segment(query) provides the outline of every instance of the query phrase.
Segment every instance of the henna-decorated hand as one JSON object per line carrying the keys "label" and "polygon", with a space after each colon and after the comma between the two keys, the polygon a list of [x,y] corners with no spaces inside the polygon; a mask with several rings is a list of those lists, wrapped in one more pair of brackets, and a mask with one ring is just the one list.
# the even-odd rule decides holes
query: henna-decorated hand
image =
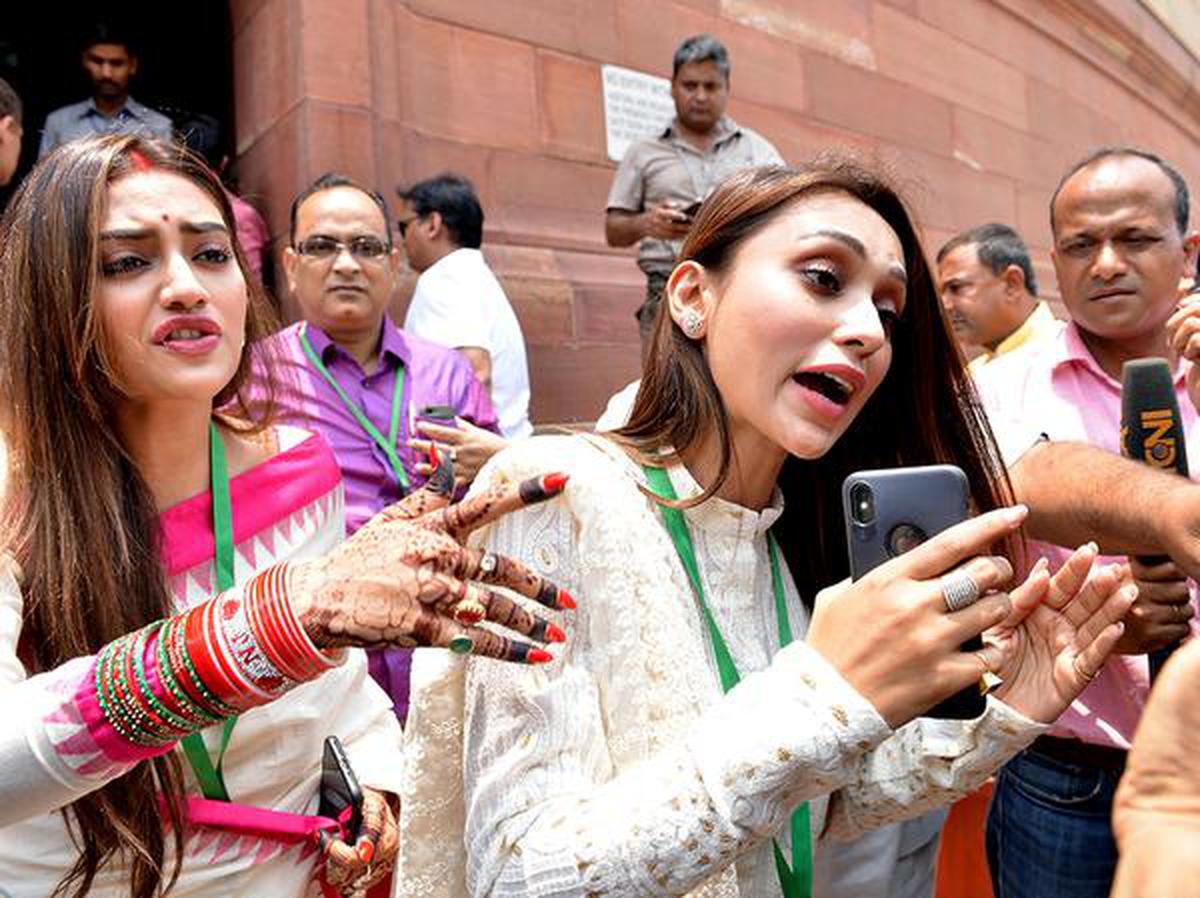
{"label": "henna-decorated hand", "polygon": [[364,786],[362,825],[353,845],[340,839],[330,838],[323,845],[325,858],[324,871],[326,882],[342,896],[363,895],[369,889],[383,880],[392,870],[398,853],[399,835],[396,814],[387,795]]}
{"label": "henna-decorated hand", "polygon": [[548,661],[552,656],[534,645],[475,626],[484,618],[541,643],[565,641],[562,629],[535,616],[513,600],[479,584],[501,585],[553,609],[573,609],[573,597],[513,559],[465,547],[462,540],[472,531],[512,511],[552,498],[564,489],[568,477],[559,473],[496,487],[460,503],[449,504],[455,478],[449,457],[441,454],[437,470],[426,486],[381,512],[328,556],[292,566],[288,592],[303,628],[319,648],[432,645],[503,660],[537,663]]}

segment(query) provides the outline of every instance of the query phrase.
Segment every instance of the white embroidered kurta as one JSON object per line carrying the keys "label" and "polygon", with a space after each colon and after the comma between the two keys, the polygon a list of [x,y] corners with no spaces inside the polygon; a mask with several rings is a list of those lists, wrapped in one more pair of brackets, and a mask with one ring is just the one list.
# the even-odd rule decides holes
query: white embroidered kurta
{"label": "white embroidered kurta", "polygon": [[[918,721],[893,734],[871,705],[803,641],[780,651],[765,534],[782,510],[778,499],[761,514],[715,499],[687,512],[708,601],[744,679],[724,696],[693,592],[655,507],[638,489],[642,471],[603,438],[551,437],[532,440],[493,459],[474,488],[562,469],[572,477],[562,498],[504,518],[481,535],[486,547],[523,560],[577,596],[579,611],[556,618],[569,635],[552,664],[527,670],[476,659],[466,665],[429,652],[417,652],[408,729],[399,895],[554,896],[696,894],[766,898],[780,895],[769,839],[775,835],[789,854],[786,824],[797,803],[810,801],[818,875],[825,838],[845,837],[946,804],[968,791],[1044,729],[992,700],[982,718],[967,722]],[[802,637],[809,620],[785,566],[784,577],[793,632]],[[669,471],[680,497],[699,490],[681,465]],[[447,849],[461,835],[466,855]]]}

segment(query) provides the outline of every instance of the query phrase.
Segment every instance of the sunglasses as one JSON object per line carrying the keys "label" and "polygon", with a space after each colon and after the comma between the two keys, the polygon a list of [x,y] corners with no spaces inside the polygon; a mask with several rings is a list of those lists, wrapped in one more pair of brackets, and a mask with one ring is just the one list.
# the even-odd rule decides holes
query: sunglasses
{"label": "sunglasses", "polygon": [[390,248],[386,243],[378,238],[370,236],[357,237],[347,242],[324,236],[313,236],[302,241],[296,247],[297,253],[319,260],[328,260],[334,258],[344,249],[356,260],[376,261],[387,254]]}

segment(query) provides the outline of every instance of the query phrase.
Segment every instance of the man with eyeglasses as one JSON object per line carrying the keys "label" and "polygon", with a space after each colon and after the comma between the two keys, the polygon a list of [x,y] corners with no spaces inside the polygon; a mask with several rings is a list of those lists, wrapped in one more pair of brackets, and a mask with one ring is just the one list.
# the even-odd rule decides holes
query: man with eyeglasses
{"label": "man with eyeglasses", "polygon": [[[293,201],[290,217],[290,244],[282,256],[286,280],[303,319],[262,342],[256,349],[254,378],[257,396],[265,396],[268,376],[272,382],[277,420],[321,433],[333,448],[344,478],[346,532],[350,535],[375,514],[424,482],[427,458],[409,445],[418,418],[454,415],[495,433],[498,421],[487,394],[465,357],[453,350],[424,341],[399,329],[386,315],[402,260],[391,236],[385,198],[344,175],[324,174]],[[409,652],[400,648],[369,653],[372,674],[393,698],[402,721],[407,711]]]}

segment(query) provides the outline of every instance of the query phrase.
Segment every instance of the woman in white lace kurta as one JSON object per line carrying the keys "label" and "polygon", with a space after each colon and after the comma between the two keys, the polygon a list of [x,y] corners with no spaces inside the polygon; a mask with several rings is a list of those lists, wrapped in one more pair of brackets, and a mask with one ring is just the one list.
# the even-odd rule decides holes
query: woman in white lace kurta
{"label": "woman in white lace kurta", "polygon": [[[1037,735],[1094,673],[1121,629],[1114,621],[1131,599],[1108,571],[1083,584],[1091,558],[1088,550],[1053,584],[1041,570],[1009,596],[998,593],[948,615],[936,576],[962,563],[980,587],[1000,587],[1012,573],[1006,562],[977,556],[1019,526],[1023,510],[993,511],[826,595],[809,611],[796,586],[838,570],[815,548],[841,520],[821,494],[842,467],[954,460],[969,471],[981,510],[998,505],[998,477],[911,225],[898,199],[868,171],[839,165],[746,173],[724,184],[701,210],[667,290],[664,313],[631,422],[615,436],[536,439],[497,457],[481,474],[482,483],[508,483],[552,459],[572,476],[562,498],[489,527],[482,540],[551,573],[579,596],[579,611],[554,662],[537,671],[508,671],[478,660],[465,665],[417,652],[408,730],[398,894],[463,896],[780,896],[772,838],[794,864],[786,825],[796,806],[808,801],[816,857],[815,888],[822,895],[822,843],[946,804],[971,789]],[[723,695],[716,657],[693,590],[641,466],[662,466],[685,505],[705,598],[743,679]],[[990,669],[1007,680],[977,720],[909,720]],[[772,525],[787,558],[781,577],[789,628],[802,639],[781,649],[768,545]],[[992,644],[977,655],[957,650],[964,637],[989,627]],[[846,430],[858,415],[888,441]],[[941,444],[932,445],[933,409],[947,424]],[[909,416],[907,436],[895,428],[894,415]]]}

